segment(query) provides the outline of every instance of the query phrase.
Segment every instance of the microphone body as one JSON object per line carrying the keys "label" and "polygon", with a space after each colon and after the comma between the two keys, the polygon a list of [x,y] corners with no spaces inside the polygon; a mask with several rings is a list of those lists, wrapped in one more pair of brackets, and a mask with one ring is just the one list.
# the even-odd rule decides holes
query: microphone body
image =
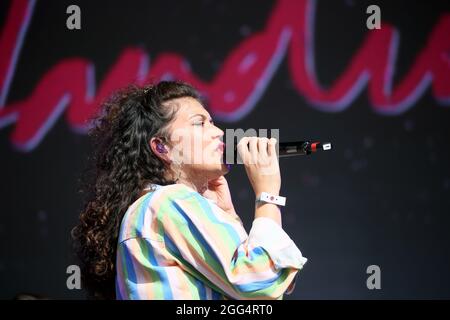
{"label": "microphone body", "polygon": [[294,142],[279,142],[279,158],[302,155],[309,155],[318,151],[324,151],[331,150],[331,143],[328,142],[324,143],[319,142],[301,141]]}
{"label": "microphone body", "polygon": [[[331,150],[331,143],[329,142],[324,143],[320,142],[302,141],[296,141],[292,142],[278,142],[278,157],[283,158],[304,155],[309,155],[318,151],[326,151]],[[237,160],[238,154],[237,145],[235,142],[234,147],[234,163],[238,163]],[[225,153],[224,155],[224,159],[227,159]],[[239,162],[242,163],[242,160]]]}

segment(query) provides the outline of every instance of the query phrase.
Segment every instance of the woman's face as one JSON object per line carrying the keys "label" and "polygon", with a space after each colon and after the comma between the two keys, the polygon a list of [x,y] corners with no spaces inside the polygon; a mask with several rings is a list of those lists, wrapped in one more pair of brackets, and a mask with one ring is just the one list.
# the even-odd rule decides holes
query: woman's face
{"label": "woman's face", "polygon": [[174,120],[171,123],[169,127],[170,137],[170,149],[168,155],[176,165],[181,164],[182,171],[190,175],[194,175],[212,179],[222,175],[227,172],[227,167],[223,163],[223,159],[224,143],[220,140],[224,133],[222,130],[215,126],[210,115],[200,102],[193,98],[189,97],[178,98],[173,100],[169,103],[178,105]]}

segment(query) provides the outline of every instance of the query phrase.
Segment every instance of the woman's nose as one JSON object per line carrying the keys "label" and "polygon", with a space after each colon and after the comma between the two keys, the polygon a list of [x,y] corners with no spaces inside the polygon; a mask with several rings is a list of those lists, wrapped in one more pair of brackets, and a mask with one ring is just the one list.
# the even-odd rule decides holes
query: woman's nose
{"label": "woman's nose", "polygon": [[219,137],[219,138],[223,136],[224,135],[224,131],[222,130],[216,126],[215,126],[217,137]]}

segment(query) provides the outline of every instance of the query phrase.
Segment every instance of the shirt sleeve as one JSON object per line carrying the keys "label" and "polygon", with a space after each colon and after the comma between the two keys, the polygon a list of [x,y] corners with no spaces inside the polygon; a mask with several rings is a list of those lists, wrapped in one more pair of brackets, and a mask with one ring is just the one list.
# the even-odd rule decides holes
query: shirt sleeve
{"label": "shirt sleeve", "polygon": [[[304,264],[307,262],[307,258],[303,256],[301,252],[285,231],[273,220],[269,218],[261,217],[254,220],[249,237],[249,242],[251,246],[265,248],[277,269],[289,268],[291,267],[298,270],[302,269]],[[293,280],[290,284],[285,293],[290,294],[293,292],[298,274],[296,274]]]}
{"label": "shirt sleeve", "polygon": [[250,233],[246,233],[241,223],[196,192],[186,187],[179,187],[161,195],[164,199],[159,199],[158,204],[151,208],[159,221],[163,232],[164,241],[166,248],[183,269],[203,281],[214,289],[233,299],[282,299],[284,293],[289,294],[294,288],[296,275],[307,261],[295,244],[282,228],[275,222],[268,218],[258,218],[254,220]]}

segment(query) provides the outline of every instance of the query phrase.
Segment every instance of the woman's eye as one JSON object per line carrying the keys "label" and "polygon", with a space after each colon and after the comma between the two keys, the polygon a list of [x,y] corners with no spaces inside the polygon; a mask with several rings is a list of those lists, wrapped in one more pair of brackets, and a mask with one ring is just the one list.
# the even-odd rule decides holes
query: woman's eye
{"label": "woman's eye", "polygon": [[203,126],[205,122],[203,121],[199,122],[194,123],[195,126],[200,126],[198,125]]}

